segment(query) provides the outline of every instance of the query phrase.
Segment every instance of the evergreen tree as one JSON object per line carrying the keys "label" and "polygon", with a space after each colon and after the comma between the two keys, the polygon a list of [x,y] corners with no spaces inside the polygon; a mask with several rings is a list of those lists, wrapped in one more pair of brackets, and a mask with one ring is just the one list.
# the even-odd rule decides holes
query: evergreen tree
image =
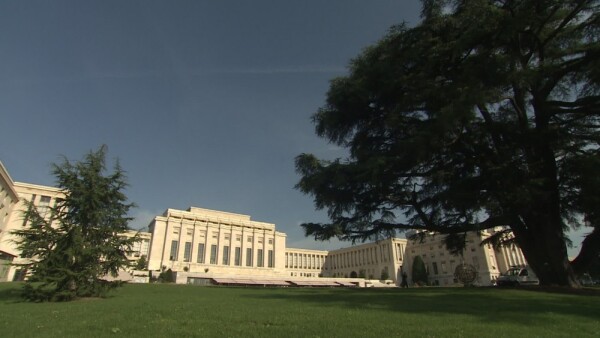
{"label": "evergreen tree", "polygon": [[413,261],[412,270],[412,279],[413,283],[420,285],[427,285],[428,283],[428,276],[425,264],[421,257],[419,256],[415,256]]}
{"label": "evergreen tree", "polygon": [[[296,188],[313,196],[317,209],[327,209],[331,223],[303,223],[306,234],[322,240],[337,237],[343,240],[358,240],[396,234],[398,230],[415,229],[452,234],[447,243],[459,247],[465,231],[479,231],[505,225],[507,229],[491,239],[498,244],[510,238],[509,231],[540,279],[541,284],[578,286],[575,275],[584,271],[600,252],[600,146],[600,57],[598,0],[427,0],[423,2],[422,22],[413,28],[402,25],[392,28],[387,36],[352,61],[349,75],[332,80],[326,104],[313,117],[318,135],[349,150],[347,159],[321,160],[310,154],[302,154],[296,158],[296,168],[302,177]],[[571,262],[567,256],[568,228],[588,230],[578,256]]]}
{"label": "evergreen tree", "polygon": [[43,217],[32,203],[28,203],[28,207],[24,215],[28,227],[14,232],[18,237],[17,243],[23,257],[31,258],[31,263],[25,264],[31,274],[24,288],[24,298],[34,301],[65,301],[80,297],[102,297],[109,290],[119,285],[118,281],[110,282],[101,279],[109,274],[116,277],[118,270],[129,265],[126,255],[137,238],[126,238],[118,235],[128,230],[127,225],[130,218],[126,216],[132,206],[122,191],[127,186],[124,173],[117,160],[113,173],[105,175],[106,146],[102,146],[98,151],[87,154],[81,162],[71,163],[65,158],[62,164],[53,164],[53,173],[56,177],[57,185],[66,196],[50,209],[50,217]]}

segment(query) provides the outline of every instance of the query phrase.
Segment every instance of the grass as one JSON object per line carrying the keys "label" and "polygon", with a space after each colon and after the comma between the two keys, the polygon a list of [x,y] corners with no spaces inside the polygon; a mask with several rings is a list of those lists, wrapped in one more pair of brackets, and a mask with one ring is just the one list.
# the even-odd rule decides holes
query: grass
{"label": "grass", "polygon": [[26,303],[19,299],[20,284],[0,282],[0,334],[4,337],[193,337],[452,337],[598,337],[600,333],[600,297],[526,291],[514,289],[468,288],[355,289],[277,288],[235,288],[176,285],[128,285],[111,294],[108,299],[87,299],[66,303]]}

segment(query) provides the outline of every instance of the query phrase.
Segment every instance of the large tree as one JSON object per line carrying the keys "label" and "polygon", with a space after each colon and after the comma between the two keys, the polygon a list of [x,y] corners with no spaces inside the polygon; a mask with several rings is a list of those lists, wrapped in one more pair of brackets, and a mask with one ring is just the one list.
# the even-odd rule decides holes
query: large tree
{"label": "large tree", "polygon": [[103,279],[109,274],[116,275],[120,269],[129,265],[126,254],[136,239],[119,236],[128,229],[127,225],[130,218],[126,216],[133,204],[129,203],[123,191],[127,185],[123,171],[117,162],[112,173],[105,174],[106,170],[105,163],[106,147],[102,146],[98,151],[88,153],[81,162],[71,163],[66,159],[60,164],[53,164],[53,173],[56,177],[57,185],[65,195],[64,199],[57,201],[56,205],[50,208],[49,217],[42,215],[30,201],[24,215],[26,228],[13,232],[19,237],[17,242],[23,257],[29,257],[32,261],[24,266],[31,274],[24,288],[24,296],[31,301],[64,301],[79,297],[91,297],[104,296],[108,290],[120,284],[119,282],[109,282]]}
{"label": "large tree", "polygon": [[[314,197],[316,208],[328,210],[331,223],[304,223],[305,233],[319,239],[337,238],[357,240],[407,229],[422,229],[455,235],[448,242],[458,245],[465,231],[477,231],[506,225],[543,284],[578,286],[575,276],[597,256],[600,249],[600,193],[599,112],[600,46],[598,40],[600,18],[597,0],[479,0],[447,1],[423,0],[422,22],[411,29],[403,25],[392,28],[387,36],[352,61],[349,75],[332,80],[325,105],[313,117],[318,135],[349,150],[346,158],[323,160],[304,153],[296,158],[296,169],[302,177],[296,188]],[[569,227],[587,232],[578,256],[570,262],[567,253]],[[508,239],[508,234],[499,232],[497,239]]]}

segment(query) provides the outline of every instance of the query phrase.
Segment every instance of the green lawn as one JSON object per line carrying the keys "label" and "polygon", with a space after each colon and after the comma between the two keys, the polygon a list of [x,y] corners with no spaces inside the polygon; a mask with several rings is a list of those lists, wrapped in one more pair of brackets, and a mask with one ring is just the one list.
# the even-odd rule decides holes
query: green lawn
{"label": "green lawn", "polygon": [[128,285],[112,294],[108,299],[88,299],[65,303],[23,303],[18,296],[20,284],[0,283],[0,336],[5,337],[189,337],[194,336],[217,337],[476,337],[600,337],[600,297],[537,292],[509,289],[477,288],[365,289],[269,288],[236,288],[177,285]]}

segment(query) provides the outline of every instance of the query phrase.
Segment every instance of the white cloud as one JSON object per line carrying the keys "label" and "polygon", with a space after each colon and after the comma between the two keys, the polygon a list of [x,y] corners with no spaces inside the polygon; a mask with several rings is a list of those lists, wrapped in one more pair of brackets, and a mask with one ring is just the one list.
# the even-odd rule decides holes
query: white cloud
{"label": "white cloud", "polygon": [[151,221],[158,215],[162,214],[162,212],[137,208],[131,211],[130,215],[133,219],[129,224],[129,228],[137,230],[146,230]]}

